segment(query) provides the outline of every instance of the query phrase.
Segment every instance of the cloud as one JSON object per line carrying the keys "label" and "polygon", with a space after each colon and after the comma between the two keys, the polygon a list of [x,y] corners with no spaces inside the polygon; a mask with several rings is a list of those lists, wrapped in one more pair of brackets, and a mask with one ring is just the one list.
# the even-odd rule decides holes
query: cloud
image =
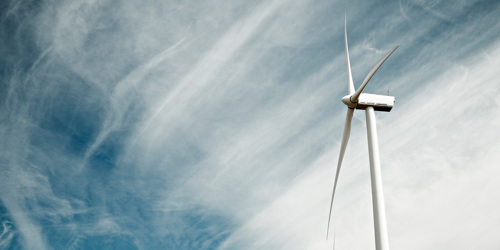
{"label": "cloud", "polygon": [[[383,5],[321,1],[226,2],[218,1],[195,3],[148,1],[140,2],[89,1],[31,4],[28,0],[6,8],[1,17],[2,54],[0,128],[0,193],[2,217],[1,246],[32,248],[75,248],[266,249],[330,249],[333,241],[324,241],[329,199],[346,108],[338,101],[346,92],[343,18],[346,7],[352,67],[356,86],[382,55],[396,44],[402,45],[373,78],[366,91],[383,94],[389,90],[396,98],[396,106],[390,114],[377,114],[391,246],[398,248],[471,248],[473,241],[467,235],[480,239],[483,248],[497,246],[494,208],[497,185],[494,179],[496,158],[499,97],[495,81],[499,55],[495,3],[466,2],[450,5],[442,1],[427,3],[414,1]],[[373,246],[369,175],[363,112],[356,112],[334,208],[334,226],[337,248],[365,249]]]}
{"label": "cloud", "polygon": [[3,221],[2,224],[1,230],[2,228],[2,230],[0,234],[0,247],[5,248],[6,248],[10,245],[15,234],[14,230],[12,228],[12,224],[8,221]]}

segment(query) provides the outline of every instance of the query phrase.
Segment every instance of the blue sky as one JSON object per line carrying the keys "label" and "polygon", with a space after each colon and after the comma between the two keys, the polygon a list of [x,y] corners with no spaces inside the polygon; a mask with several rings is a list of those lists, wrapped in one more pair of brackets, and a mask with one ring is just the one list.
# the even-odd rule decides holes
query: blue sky
{"label": "blue sky", "polygon": [[[345,9],[354,82],[358,87],[368,71],[392,46],[401,45],[373,77],[365,92],[394,95],[397,101],[391,113],[377,113],[377,119],[390,247],[397,249],[499,249],[500,163],[500,88],[498,83],[500,63],[500,4],[496,1],[343,1],[281,0],[259,1],[51,1],[1,1],[0,7],[0,249],[331,249],[334,239],[325,240],[329,204],[346,110],[340,99],[348,93],[343,34]],[[337,189],[332,223],[337,249],[374,249],[374,242],[365,115],[356,110],[349,143]]]}

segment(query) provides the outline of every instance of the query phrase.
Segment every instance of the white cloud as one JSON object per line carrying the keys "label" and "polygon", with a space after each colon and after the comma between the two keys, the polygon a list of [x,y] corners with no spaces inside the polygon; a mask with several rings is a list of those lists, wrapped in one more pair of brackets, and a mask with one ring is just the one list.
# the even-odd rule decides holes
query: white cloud
{"label": "white cloud", "polygon": [[[345,110],[339,100],[346,92],[345,58],[343,44],[343,15],[347,4],[351,59],[356,86],[380,56],[397,43],[402,45],[376,74],[366,91],[384,94],[388,88],[396,97],[396,106],[390,114],[377,114],[391,247],[414,249],[473,248],[494,248],[500,244],[493,234],[498,231],[496,171],[500,98],[496,84],[499,53],[497,38],[490,34],[499,27],[490,15],[467,15],[470,2],[443,9],[444,2],[422,3],[415,1],[383,6],[310,1],[237,2],[213,1],[194,3],[149,0],[140,2],[84,1],[56,4],[47,1],[37,15],[19,15],[22,4],[11,7],[8,16],[30,17],[20,24],[16,36],[19,58],[31,48],[34,52],[28,59],[9,57],[6,88],[0,124],[1,144],[0,197],[12,227],[4,221],[0,244],[12,244],[12,234],[27,248],[85,247],[95,237],[114,236],[138,247],[164,246],[190,248],[250,249],[330,249],[333,241],[325,241],[330,196]],[[333,224],[338,249],[364,249],[374,247],[368,163],[363,112],[356,112],[335,203]],[[23,33],[36,32],[36,49],[20,43]]]}

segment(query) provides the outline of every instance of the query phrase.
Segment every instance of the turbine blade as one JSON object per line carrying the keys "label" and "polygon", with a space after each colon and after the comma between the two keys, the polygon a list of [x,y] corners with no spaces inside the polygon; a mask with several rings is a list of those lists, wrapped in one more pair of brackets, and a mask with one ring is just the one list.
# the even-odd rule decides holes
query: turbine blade
{"label": "turbine blade", "polygon": [[348,47],[347,35],[346,20],[346,13],[345,15],[345,46],[347,63],[348,79],[348,87],[349,95],[352,95],[355,91],[354,85],[353,82],[351,69],[350,62]]}
{"label": "turbine blade", "polygon": [[352,117],[353,117],[354,109],[349,107],[347,111],[345,125],[343,135],[338,162],[335,178],[333,188],[331,201],[328,220],[327,235],[327,240],[328,238],[329,228],[330,224],[332,209],[334,197],[335,192],[338,179],[341,166],[346,148],[349,138],[350,134]]}
{"label": "turbine blade", "polygon": [[360,87],[350,98],[352,102],[357,102],[358,99],[361,93],[364,89],[373,76],[376,72],[387,59],[399,46],[400,45],[397,45],[383,57],[372,69],[368,74]]}

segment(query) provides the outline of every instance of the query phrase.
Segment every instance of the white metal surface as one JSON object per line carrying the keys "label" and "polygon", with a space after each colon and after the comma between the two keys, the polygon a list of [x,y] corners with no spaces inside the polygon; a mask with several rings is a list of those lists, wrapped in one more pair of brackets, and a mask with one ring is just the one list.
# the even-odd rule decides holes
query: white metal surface
{"label": "white metal surface", "polygon": [[347,35],[346,20],[346,15],[345,17],[345,47],[347,63],[348,79],[348,91],[349,95],[351,95],[355,93],[355,90],[353,82],[351,69],[350,62],[348,47]]}
{"label": "white metal surface", "polygon": [[389,246],[386,222],[385,208],[384,201],[380,163],[377,132],[376,125],[376,119],[373,107],[366,107],[366,118],[369,154],[372,196],[374,219],[375,238],[377,250],[389,250]]}
{"label": "white metal surface", "polygon": [[390,112],[394,105],[395,99],[393,96],[379,95],[375,94],[371,94],[361,93],[356,103],[351,102],[351,96],[347,95],[342,98],[343,103],[350,108],[363,110],[367,108],[365,107],[372,106],[377,111],[381,111]]}
{"label": "white metal surface", "polygon": [[338,162],[335,178],[334,183],[331,200],[327,230],[327,236],[326,238],[328,239],[330,221],[334,197],[335,192],[341,167],[341,166],[347,145],[349,139],[351,127],[351,122],[353,117],[354,109],[348,107],[346,115],[346,118],[341,146]]}
{"label": "white metal surface", "polygon": [[383,111],[388,112],[392,109],[394,105],[395,99],[393,96],[382,95],[370,94],[362,93],[358,99],[358,103],[355,109],[359,109],[363,110],[367,108],[369,106],[373,107],[375,111]]}
{"label": "white metal surface", "polygon": [[357,100],[359,96],[366,86],[376,72],[387,59],[399,46],[400,45],[397,45],[383,57],[372,69],[365,78],[363,82],[356,92],[353,95],[352,93],[351,100],[353,102],[357,102]]}
{"label": "white metal surface", "polygon": [[376,247],[377,250],[388,250],[389,246],[386,223],[385,207],[384,205],[382,183],[376,126],[375,111],[384,111],[389,112],[393,106],[396,99],[392,96],[387,96],[362,93],[364,89],[375,73],[392,53],[398,48],[398,45],[386,54],[372,69],[368,74],[359,88],[355,91],[352,77],[347,40],[347,36],[346,19],[345,22],[345,43],[348,77],[348,94],[342,98],[342,102],[348,107],[343,136],[341,144],[337,168],[333,187],[327,231],[327,240],[331,216],[334,197],[341,167],[343,159],[350,133],[352,116],[355,109],[366,110],[366,116],[368,139],[372,193]]}

